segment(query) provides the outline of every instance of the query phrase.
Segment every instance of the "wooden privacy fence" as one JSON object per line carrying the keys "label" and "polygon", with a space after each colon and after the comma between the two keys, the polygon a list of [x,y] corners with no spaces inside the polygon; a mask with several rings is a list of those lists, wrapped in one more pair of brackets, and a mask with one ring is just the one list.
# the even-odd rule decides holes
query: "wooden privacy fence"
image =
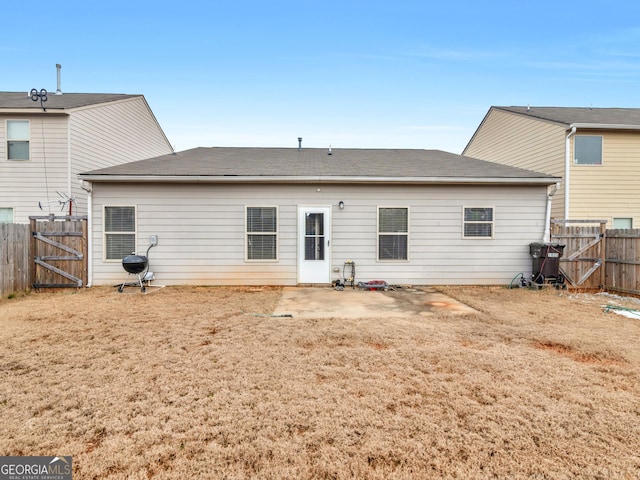
{"label": "wooden privacy fence", "polygon": [[607,244],[606,261],[606,288],[610,290],[625,293],[640,294],[640,229],[629,229],[621,230],[617,229],[607,230],[606,237]]}
{"label": "wooden privacy fence", "polygon": [[30,230],[28,224],[0,224],[0,295],[4,297],[13,293],[28,290],[30,287],[30,269],[31,259],[29,249]]}
{"label": "wooden privacy fence", "polygon": [[31,287],[37,289],[45,288],[84,287],[87,282],[87,253],[88,245],[86,216],[57,216],[29,216],[31,233],[30,249],[33,262],[31,270]]}
{"label": "wooden privacy fence", "polygon": [[560,260],[560,269],[572,287],[587,289],[600,289],[640,295],[640,229],[606,229],[606,220],[552,220],[551,242],[565,245],[564,255]]}

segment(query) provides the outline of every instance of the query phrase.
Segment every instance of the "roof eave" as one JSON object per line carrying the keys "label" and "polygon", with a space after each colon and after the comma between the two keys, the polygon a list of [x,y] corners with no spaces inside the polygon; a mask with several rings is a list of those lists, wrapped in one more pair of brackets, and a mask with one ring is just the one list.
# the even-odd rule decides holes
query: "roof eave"
{"label": "roof eave", "polygon": [[419,177],[396,177],[318,176],[228,176],[190,175],[114,175],[80,174],[80,179],[88,182],[101,183],[259,183],[263,184],[276,183],[335,183],[352,184],[356,183],[363,184],[459,184],[515,184],[520,185],[524,184],[551,185],[561,181],[561,177]]}
{"label": "roof eave", "polygon": [[63,108],[47,108],[45,104],[45,110],[38,107],[22,108],[12,108],[0,107],[0,114],[9,114],[14,115],[18,114],[22,115],[27,114],[33,115],[34,114],[70,114],[67,110]]}
{"label": "roof eave", "polygon": [[605,130],[640,130],[640,125],[620,124],[610,124],[588,123],[573,123],[568,126],[567,130],[570,130],[575,127],[577,129]]}

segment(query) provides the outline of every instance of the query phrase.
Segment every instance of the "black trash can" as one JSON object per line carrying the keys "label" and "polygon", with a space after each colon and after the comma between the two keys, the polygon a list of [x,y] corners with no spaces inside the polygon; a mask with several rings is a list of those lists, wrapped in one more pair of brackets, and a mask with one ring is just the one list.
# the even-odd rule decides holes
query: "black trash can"
{"label": "black trash can", "polygon": [[532,282],[539,284],[547,283],[558,284],[564,284],[565,281],[564,277],[560,272],[560,259],[563,255],[565,245],[546,243],[536,243],[530,243],[530,254],[532,257]]}

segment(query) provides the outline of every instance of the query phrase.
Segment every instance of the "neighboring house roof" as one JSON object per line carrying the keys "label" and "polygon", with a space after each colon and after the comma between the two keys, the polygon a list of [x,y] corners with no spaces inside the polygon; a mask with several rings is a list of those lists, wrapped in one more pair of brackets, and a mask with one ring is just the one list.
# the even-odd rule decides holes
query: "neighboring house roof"
{"label": "neighboring house roof", "polygon": [[[48,92],[47,101],[43,103],[45,109],[50,110],[64,110],[128,99],[138,97],[143,95],[114,94],[76,93],[65,93],[58,95],[53,92]],[[8,109],[13,110],[41,110],[40,100],[33,101],[28,92],[0,92],[0,111]]]}
{"label": "neighboring house roof", "polygon": [[229,148],[223,147],[205,148],[201,147],[158,157],[120,165],[81,174],[80,179],[95,182],[247,182],[321,182],[378,183],[532,183],[549,185],[558,182],[559,178],[536,172],[489,162],[437,150],[399,149],[344,149],[288,148]]}
{"label": "neighboring house roof", "polygon": [[513,106],[509,107],[499,106],[493,106],[492,109],[501,110],[539,119],[563,124],[568,128],[574,126],[585,128],[624,128],[631,129],[636,128],[640,129],[640,109],[636,108],[598,108],[576,107],[531,107]]}

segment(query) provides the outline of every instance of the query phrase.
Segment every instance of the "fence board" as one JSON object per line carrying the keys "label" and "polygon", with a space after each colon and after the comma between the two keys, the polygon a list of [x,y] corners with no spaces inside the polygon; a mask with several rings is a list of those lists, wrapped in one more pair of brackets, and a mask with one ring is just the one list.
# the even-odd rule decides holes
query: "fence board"
{"label": "fence board", "polygon": [[30,267],[29,242],[30,232],[28,224],[0,224],[0,295],[4,297],[16,292],[24,291],[30,289]]}

